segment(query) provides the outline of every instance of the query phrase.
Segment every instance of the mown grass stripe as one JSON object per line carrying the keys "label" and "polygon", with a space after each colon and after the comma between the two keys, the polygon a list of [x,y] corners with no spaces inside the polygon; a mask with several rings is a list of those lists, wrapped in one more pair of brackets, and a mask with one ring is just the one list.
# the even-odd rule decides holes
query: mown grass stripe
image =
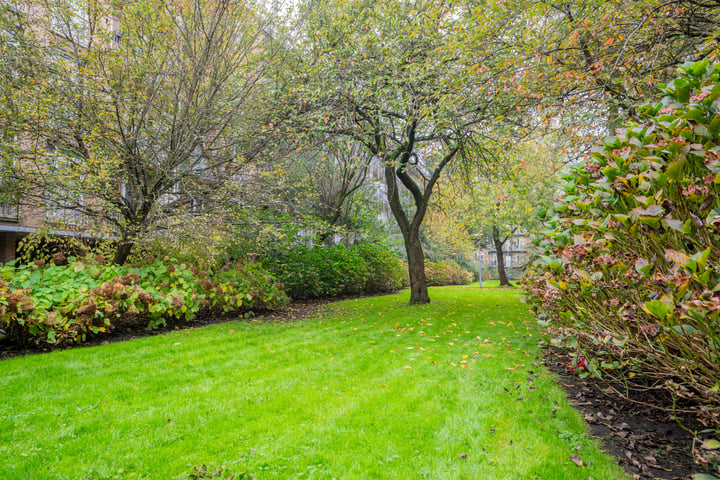
{"label": "mown grass stripe", "polygon": [[[517,291],[469,287],[432,289],[433,304],[408,307],[407,293],[333,303],[315,318],[294,322],[232,322],[98,347],[67,350],[3,361],[0,380],[5,408],[0,411],[0,455],[0,478],[45,479],[151,479],[186,478],[193,465],[225,465],[233,472],[249,471],[255,478],[376,479],[548,479],[627,478],[587,435],[579,414],[570,407],[550,374],[539,366],[538,336]],[[578,454],[588,466],[577,467],[569,455]]]}

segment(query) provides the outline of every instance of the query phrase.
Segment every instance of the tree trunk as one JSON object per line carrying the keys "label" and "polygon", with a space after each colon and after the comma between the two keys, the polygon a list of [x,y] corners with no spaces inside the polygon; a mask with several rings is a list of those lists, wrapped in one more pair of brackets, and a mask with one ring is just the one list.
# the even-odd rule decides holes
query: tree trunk
{"label": "tree trunk", "polygon": [[492,235],[494,244],[496,251],[497,263],[498,275],[499,273],[500,286],[512,286],[508,280],[506,275],[504,263],[503,248],[504,244],[507,239],[502,240],[498,229],[495,225],[492,229]]}
{"label": "tree trunk", "polygon": [[114,257],[112,262],[118,265],[123,265],[126,261],[131,252],[134,245],[133,241],[125,239],[120,240],[116,249]]}
{"label": "tree trunk", "polygon": [[413,229],[405,238],[405,246],[407,257],[411,291],[410,304],[426,304],[430,302],[427,284],[427,279],[425,274],[424,255],[419,236],[419,229]]}
{"label": "tree trunk", "polygon": [[[410,304],[425,304],[430,302],[428,293],[427,280],[425,273],[424,254],[420,240],[420,228],[426,213],[433,189],[445,166],[453,159],[460,149],[459,145],[451,147],[431,174],[423,189],[407,171],[411,158],[417,159],[414,149],[417,118],[409,124],[407,144],[401,145],[395,153],[384,160],[385,168],[386,195],[392,212],[403,235],[408,262],[410,284],[411,290]],[[415,211],[411,221],[404,209],[401,201],[399,189],[401,185],[412,195]],[[377,155],[385,149],[383,144],[379,143],[371,149],[373,154]]]}
{"label": "tree trunk", "polygon": [[407,257],[411,292],[409,304],[426,304],[430,302],[424,266],[424,254],[420,240],[420,226],[427,207],[427,197],[419,194],[414,196],[416,211],[412,222],[409,221],[401,203],[395,175],[397,171],[391,166],[386,166],[385,175],[388,188],[387,198],[393,214],[402,233]]}

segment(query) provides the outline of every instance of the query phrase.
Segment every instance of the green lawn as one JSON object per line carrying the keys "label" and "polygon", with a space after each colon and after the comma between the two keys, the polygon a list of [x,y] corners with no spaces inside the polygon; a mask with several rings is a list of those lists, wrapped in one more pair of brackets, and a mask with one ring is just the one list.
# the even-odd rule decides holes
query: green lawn
{"label": "green lawn", "polygon": [[3,406],[0,412],[0,479],[187,479],[194,465],[225,466],[225,476],[247,471],[256,479],[584,479],[626,479],[619,468],[588,437],[580,415],[569,406],[560,388],[539,364],[538,335],[517,290],[468,287],[431,288],[431,305],[407,306],[408,293],[330,304],[319,318],[285,322],[239,321],[105,346],[69,350],[1,361],[0,388]]}

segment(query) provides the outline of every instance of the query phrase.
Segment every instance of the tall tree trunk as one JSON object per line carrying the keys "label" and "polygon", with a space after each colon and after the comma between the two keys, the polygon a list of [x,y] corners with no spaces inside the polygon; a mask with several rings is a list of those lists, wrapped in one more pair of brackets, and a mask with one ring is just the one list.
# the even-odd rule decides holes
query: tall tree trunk
{"label": "tall tree trunk", "polygon": [[[425,304],[430,302],[428,293],[427,280],[425,273],[424,254],[420,240],[420,228],[426,213],[433,190],[445,166],[453,159],[460,149],[459,145],[452,146],[434,169],[422,188],[407,171],[411,158],[417,159],[414,149],[417,119],[413,119],[407,130],[408,139],[406,144],[400,145],[396,151],[384,160],[384,169],[388,203],[399,227],[403,235],[408,262],[411,291],[410,304]],[[412,220],[403,207],[400,196],[400,185],[402,185],[412,197],[415,209]],[[378,142],[371,150],[373,154],[377,155],[385,150],[384,145],[378,138]]]}
{"label": "tall tree trunk", "polygon": [[421,244],[419,234],[419,229],[413,229],[408,235],[404,235],[404,242],[407,255],[411,291],[410,304],[425,304],[430,302],[425,271],[424,253]]}
{"label": "tall tree trunk", "polygon": [[500,235],[499,230],[496,226],[493,226],[492,231],[493,242],[496,250],[497,263],[498,275],[499,273],[500,286],[511,286],[506,275],[504,263],[503,248],[504,244],[509,237],[507,237],[503,240]]}
{"label": "tall tree trunk", "polygon": [[409,221],[401,202],[396,177],[396,170],[391,166],[386,166],[385,173],[386,183],[388,187],[387,197],[392,212],[402,233],[407,257],[411,292],[409,304],[425,304],[430,302],[425,271],[424,256],[419,233],[421,223],[427,208],[427,196],[419,195],[414,196],[416,209],[413,221]]}

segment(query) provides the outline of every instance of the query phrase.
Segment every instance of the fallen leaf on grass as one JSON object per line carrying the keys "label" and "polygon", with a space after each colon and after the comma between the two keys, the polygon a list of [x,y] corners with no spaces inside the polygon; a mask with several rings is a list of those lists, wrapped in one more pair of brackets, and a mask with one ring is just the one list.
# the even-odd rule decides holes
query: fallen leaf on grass
{"label": "fallen leaf on grass", "polygon": [[572,454],[571,457],[571,459],[577,466],[582,467],[584,466],[583,460],[577,455],[576,454]]}
{"label": "fallen leaf on grass", "polygon": [[407,365],[402,368],[407,370],[409,369],[412,369],[412,367],[408,365]]}

